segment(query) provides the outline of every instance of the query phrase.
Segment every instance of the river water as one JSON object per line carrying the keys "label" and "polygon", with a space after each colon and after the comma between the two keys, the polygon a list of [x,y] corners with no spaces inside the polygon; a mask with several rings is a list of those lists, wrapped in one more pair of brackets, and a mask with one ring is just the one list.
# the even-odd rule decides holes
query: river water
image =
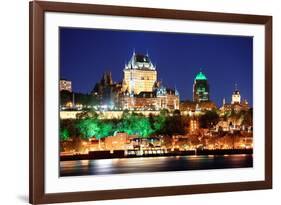
{"label": "river water", "polygon": [[137,158],[108,159],[94,160],[86,160],[64,161],[60,161],[60,176],[70,176],[93,175],[120,174],[125,173],[155,172],[168,171],[202,170],[211,169],[238,168],[253,167],[253,158],[251,154],[238,154],[236,155],[207,155],[179,156],[159,157]]}

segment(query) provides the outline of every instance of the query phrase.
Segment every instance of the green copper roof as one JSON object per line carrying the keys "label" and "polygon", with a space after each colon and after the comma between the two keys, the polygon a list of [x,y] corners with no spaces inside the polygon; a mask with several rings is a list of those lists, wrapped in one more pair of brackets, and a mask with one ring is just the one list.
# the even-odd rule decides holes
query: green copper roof
{"label": "green copper roof", "polygon": [[195,80],[207,80],[206,76],[200,71],[196,76]]}

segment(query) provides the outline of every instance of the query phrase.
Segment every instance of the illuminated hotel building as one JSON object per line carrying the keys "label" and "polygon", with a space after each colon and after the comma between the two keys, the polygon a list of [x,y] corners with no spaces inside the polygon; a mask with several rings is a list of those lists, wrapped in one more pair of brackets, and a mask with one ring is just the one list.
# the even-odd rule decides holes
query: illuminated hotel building
{"label": "illuminated hotel building", "polygon": [[123,69],[124,74],[123,83],[122,87],[124,92],[126,91],[130,93],[131,95],[134,94],[138,94],[141,92],[152,92],[154,87],[157,80],[157,72],[155,67],[150,60],[149,56],[147,55],[137,54],[134,52],[130,60],[125,66],[124,71]]}
{"label": "illuminated hotel building", "polygon": [[137,55],[134,51],[129,61],[125,66],[123,70],[123,78],[121,82],[117,83],[113,82],[112,78],[111,73],[105,73],[101,81],[95,85],[95,86],[91,94],[97,96],[100,100],[102,106],[111,107],[115,107],[115,109],[122,110],[126,109],[133,110],[157,110],[166,109],[170,110],[179,109],[179,105],[180,101],[179,94],[177,90],[164,87],[157,79],[157,73],[155,65],[151,61],[148,55],[138,54]]}
{"label": "illuminated hotel building", "polygon": [[122,91],[119,103],[123,109],[151,110],[155,110],[166,109],[170,110],[179,109],[179,94],[177,90],[164,87],[161,83],[157,81],[157,73],[156,68],[151,61],[148,55],[137,54],[134,52],[129,62],[125,65],[123,82],[122,83]]}
{"label": "illuminated hotel building", "polygon": [[194,80],[193,89],[193,101],[196,102],[201,102],[208,101],[210,100],[209,95],[209,87],[206,76],[200,71],[196,76]]}
{"label": "illuminated hotel building", "polygon": [[60,85],[59,90],[62,91],[67,91],[72,92],[72,82],[68,80],[62,79],[60,81]]}

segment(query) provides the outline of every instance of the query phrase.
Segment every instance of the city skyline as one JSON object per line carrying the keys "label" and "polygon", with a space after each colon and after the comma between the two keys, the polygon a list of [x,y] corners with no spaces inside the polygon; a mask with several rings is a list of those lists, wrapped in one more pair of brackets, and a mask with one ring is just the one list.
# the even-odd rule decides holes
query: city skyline
{"label": "city skyline", "polygon": [[[74,92],[90,93],[96,83],[99,82],[104,71],[111,71],[114,81],[119,82],[122,80],[123,70],[125,65],[129,60],[133,52],[145,54],[148,53],[159,75],[158,80],[162,81],[166,87],[176,87],[180,94],[180,100],[192,100],[192,88],[196,74],[201,71],[206,75],[210,86],[210,99],[220,106],[224,97],[230,103],[232,94],[237,84],[243,99],[246,99],[252,107],[252,37],[189,34],[150,32],[142,32],[103,30],[71,28],[60,28],[60,74],[61,78],[66,78],[72,81]],[[163,42],[169,42],[164,45]]]}

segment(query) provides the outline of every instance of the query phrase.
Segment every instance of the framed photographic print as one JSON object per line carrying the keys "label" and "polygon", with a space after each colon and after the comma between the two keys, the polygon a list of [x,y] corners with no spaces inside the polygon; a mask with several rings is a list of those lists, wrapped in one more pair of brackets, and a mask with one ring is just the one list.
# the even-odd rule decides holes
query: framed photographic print
{"label": "framed photographic print", "polygon": [[30,203],[49,203],[159,196],[264,189],[270,189],[272,185],[272,16],[267,16],[144,8],[33,1],[30,5]]}

